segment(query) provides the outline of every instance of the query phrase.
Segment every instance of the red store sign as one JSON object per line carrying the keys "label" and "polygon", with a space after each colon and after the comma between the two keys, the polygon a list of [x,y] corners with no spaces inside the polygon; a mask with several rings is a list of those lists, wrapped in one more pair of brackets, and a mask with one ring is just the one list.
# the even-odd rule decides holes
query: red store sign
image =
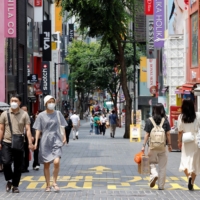
{"label": "red store sign", "polygon": [[144,5],[145,11],[145,15],[153,15],[154,13],[154,8],[153,10],[154,6],[154,0],[145,0],[145,7]]}
{"label": "red store sign", "polygon": [[44,0],[34,0],[34,6],[37,7],[41,7],[42,5],[42,1]]}

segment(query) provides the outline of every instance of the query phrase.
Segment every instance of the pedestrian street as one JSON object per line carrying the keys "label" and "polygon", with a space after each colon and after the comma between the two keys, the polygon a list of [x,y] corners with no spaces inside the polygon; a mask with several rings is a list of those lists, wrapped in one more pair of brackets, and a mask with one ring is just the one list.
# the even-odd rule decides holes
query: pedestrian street
{"label": "pedestrian street", "polygon": [[1,180],[0,185],[0,199],[17,199],[21,200],[28,199],[54,199],[58,200],[71,199],[100,199],[153,199],[199,199],[200,191],[200,177],[197,177],[194,187],[195,191],[188,191],[187,184],[187,179],[184,174],[179,172],[178,169],[180,162],[180,152],[173,152],[169,154],[167,169],[167,179],[164,191],[157,190],[157,184],[152,190],[149,186],[149,177],[138,174],[137,169],[137,165],[133,159],[134,155],[139,152],[142,146],[142,140],[140,143],[132,142],[126,139],[123,139],[124,128],[117,128],[117,130],[115,138],[110,138],[109,130],[107,130],[105,136],[99,135],[89,135],[89,123],[83,122],[82,120],[78,140],[72,140],[72,135],[70,135],[70,140],[69,145],[63,147],[59,177],[57,182],[61,190],[59,193],[51,192],[44,192],[46,186],[43,174],[43,165],[38,172],[31,169],[32,164],[30,162],[29,173],[23,173],[22,176],[19,188],[21,192],[19,194],[5,193],[5,187],[6,183],[2,173],[0,175]]}

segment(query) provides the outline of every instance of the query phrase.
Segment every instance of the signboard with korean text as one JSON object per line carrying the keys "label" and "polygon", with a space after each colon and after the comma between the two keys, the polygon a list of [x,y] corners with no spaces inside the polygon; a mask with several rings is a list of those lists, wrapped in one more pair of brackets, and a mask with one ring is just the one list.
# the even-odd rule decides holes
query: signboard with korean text
{"label": "signboard with korean text", "polygon": [[147,87],[150,89],[155,86],[156,86],[156,59],[147,59]]}
{"label": "signboard with korean text", "polygon": [[5,38],[16,38],[16,0],[4,0],[4,34]]}

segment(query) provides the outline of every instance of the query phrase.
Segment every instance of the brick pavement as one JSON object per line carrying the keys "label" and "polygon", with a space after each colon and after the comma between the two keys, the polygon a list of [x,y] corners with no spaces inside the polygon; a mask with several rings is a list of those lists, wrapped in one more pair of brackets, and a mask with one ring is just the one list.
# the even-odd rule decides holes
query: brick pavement
{"label": "brick pavement", "polygon": [[5,193],[5,182],[2,173],[0,175],[0,199],[13,199],[17,200],[32,199],[54,199],[59,200],[70,199],[68,200],[77,199],[88,199],[103,200],[120,199],[124,200],[129,199],[183,199],[199,199],[200,191],[200,178],[198,177],[196,181],[195,190],[191,192],[187,190],[187,181],[184,176],[184,174],[179,172],[178,169],[181,154],[178,152],[173,152],[169,154],[167,173],[167,178],[166,189],[162,191],[157,190],[156,187],[154,189],[150,189],[148,183],[148,177],[139,175],[137,172],[137,166],[133,161],[133,157],[135,153],[139,152],[142,143],[131,143],[127,140],[122,138],[124,130],[123,128],[117,129],[116,137],[114,139],[109,137],[109,131],[107,130],[106,136],[89,135],[89,123],[82,122],[80,131],[79,140],[73,141],[71,138],[69,146],[64,146],[61,162],[61,168],[58,180],[58,184],[61,189],[60,193],[44,193],[45,184],[43,174],[43,170],[35,171],[30,168],[30,172],[23,174],[21,181],[20,188],[21,193],[19,194]]}

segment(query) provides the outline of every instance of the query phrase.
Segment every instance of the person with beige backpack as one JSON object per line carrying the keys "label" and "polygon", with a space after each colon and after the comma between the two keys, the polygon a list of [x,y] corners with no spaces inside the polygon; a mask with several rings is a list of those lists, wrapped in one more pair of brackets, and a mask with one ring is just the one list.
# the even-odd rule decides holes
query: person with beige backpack
{"label": "person with beige backpack", "polygon": [[[148,147],[148,152],[150,167],[150,187],[152,188],[154,187],[157,180],[158,180],[158,188],[159,190],[163,190],[164,188],[166,176],[167,156],[167,150],[166,146],[168,146],[168,151],[171,152],[172,150],[170,132],[170,125],[165,113],[164,107],[160,102],[153,107],[152,117],[148,118],[146,122],[144,130],[146,131],[146,132],[142,149],[143,153],[145,151],[145,147],[148,142],[149,149]],[[159,170],[157,173],[156,164],[158,164]]]}

